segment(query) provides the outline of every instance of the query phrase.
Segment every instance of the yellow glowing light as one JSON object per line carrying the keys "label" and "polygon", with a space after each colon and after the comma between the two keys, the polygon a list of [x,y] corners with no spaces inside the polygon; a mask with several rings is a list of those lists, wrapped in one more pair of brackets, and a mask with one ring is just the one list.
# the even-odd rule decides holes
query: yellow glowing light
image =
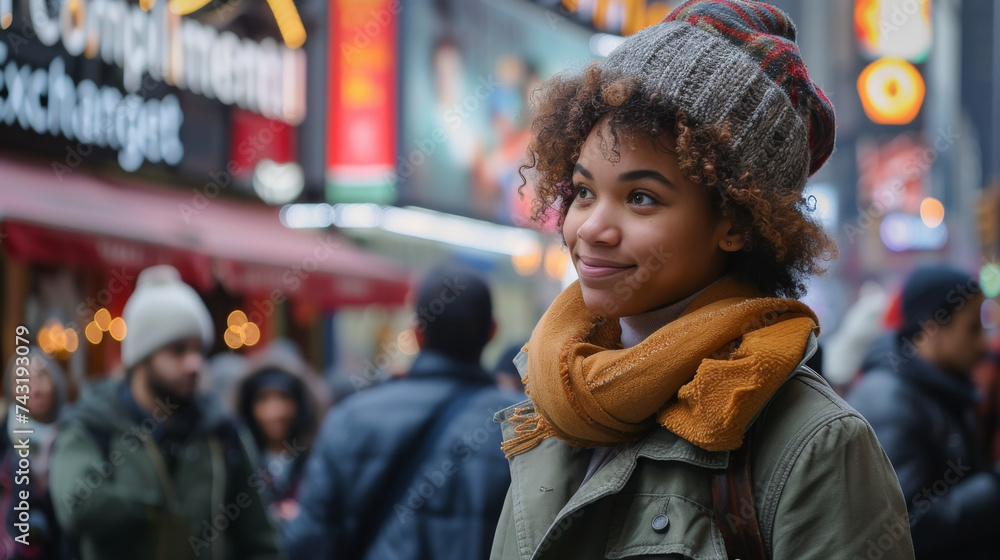
{"label": "yellow glowing light", "polygon": [[100,328],[95,321],[91,321],[85,328],[85,335],[88,341],[93,344],[98,344],[102,341],[103,337],[103,329]]}
{"label": "yellow glowing light", "polygon": [[120,316],[111,321],[108,331],[114,340],[121,341],[127,336],[127,327],[125,322]]}
{"label": "yellow glowing light", "polygon": [[59,325],[53,326],[50,331],[53,345],[57,351],[64,350],[67,346],[68,338],[65,330],[60,323]]}
{"label": "yellow glowing light", "polygon": [[50,330],[48,327],[44,327],[38,331],[37,342],[43,351],[49,354],[53,354],[57,349]]}
{"label": "yellow glowing light", "polygon": [[232,349],[237,349],[243,345],[243,341],[239,331],[240,331],[239,327],[231,327],[225,331],[223,338],[227,346]]}
{"label": "yellow glowing light", "polygon": [[151,10],[155,7],[156,0],[140,0],[139,4],[141,9],[147,12]]}
{"label": "yellow glowing light", "polygon": [[407,329],[400,333],[397,338],[397,345],[401,352],[407,355],[414,355],[420,350],[416,340],[415,332],[411,329]]}
{"label": "yellow glowing light", "polygon": [[76,329],[66,329],[65,332],[65,336],[66,342],[64,348],[66,352],[70,353],[74,352],[78,349],[79,343],[79,338],[75,330]]}
{"label": "yellow glowing light", "polygon": [[542,250],[541,245],[537,242],[533,241],[529,243],[525,243],[525,246],[515,254],[511,255],[511,263],[513,268],[519,275],[528,276],[535,273],[541,264],[542,260]]}
{"label": "yellow glowing light", "polygon": [[169,10],[178,15],[187,15],[197,11],[212,1],[213,0],[170,0],[169,5]]}
{"label": "yellow glowing light", "polygon": [[868,65],[859,76],[857,83],[858,92],[866,115],[876,124],[901,125],[911,123],[919,112],[925,95],[926,87],[920,72],[910,63],[898,57],[883,57]]}
{"label": "yellow glowing light", "polygon": [[284,42],[287,47],[294,49],[300,48],[304,44],[306,37],[306,33],[300,16],[292,0],[268,0],[268,3],[275,18]]}
{"label": "yellow glowing light", "polygon": [[927,227],[934,228],[941,224],[944,218],[945,212],[943,204],[938,200],[932,197],[927,197],[920,203],[920,215],[923,222]]}
{"label": "yellow glowing light", "polygon": [[260,331],[258,326],[254,322],[249,322],[241,328],[244,342],[247,346],[254,346],[260,339]]}
{"label": "yellow glowing light", "polygon": [[545,270],[547,275],[554,280],[561,280],[564,274],[569,260],[568,256],[562,249],[560,245],[556,244],[550,244],[545,253]]}
{"label": "yellow glowing light", "polygon": [[248,322],[247,316],[243,311],[239,310],[235,310],[228,315],[227,321],[227,325],[231,327],[238,327],[242,326]]}
{"label": "yellow glowing light", "polygon": [[110,313],[107,309],[103,308],[96,312],[94,317],[94,321],[99,329],[103,331],[108,331],[112,318]]}

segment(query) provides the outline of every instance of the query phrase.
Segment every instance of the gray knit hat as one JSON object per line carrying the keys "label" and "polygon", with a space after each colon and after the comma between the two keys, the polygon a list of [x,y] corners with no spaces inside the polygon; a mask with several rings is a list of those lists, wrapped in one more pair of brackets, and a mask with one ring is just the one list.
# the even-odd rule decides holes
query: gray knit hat
{"label": "gray knit hat", "polygon": [[637,77],[648,91],[657,93],[684,112],[699,126],[728,124],[732,137],[731,147],[741,162],[740,170],[747,172],[763,187],[777,188],[785,192],[801,192],[809,176],[820,168],[832,152],[835,138],[833,107],[822,92],[809,78],[795,41],[796,28],[786,14],[766,3],[748,0],[691,0],[677,8],[660,23],[638,32],[613,51],[604,63],[605,69]]}
{"label": "gray knit hat", "polygon": [[126,324],[127,331],[122,343],[122,360],[125,367],[129,368],[168,344],[187,337],[199,337],[207,351],[214,339],[210,314],[198,293],[181,280],[179,272],[169,265],[159,265],[145,269],[139,274],[135,290],[124,306],[122,316]]}

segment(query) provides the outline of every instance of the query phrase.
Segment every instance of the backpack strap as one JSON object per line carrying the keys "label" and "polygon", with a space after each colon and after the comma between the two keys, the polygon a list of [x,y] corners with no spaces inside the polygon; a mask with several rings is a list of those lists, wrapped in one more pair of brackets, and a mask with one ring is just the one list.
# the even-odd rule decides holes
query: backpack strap
{"label": "backpack strap", "polygon": [[463,411],[471,398],[477,394],[482,386],[461,384],[448,393],[446,397],[435,405],[426,419],[409,442],[396,451],[384,473],[390,478],[381,484],[379,491],[359,518],[358,530],[344,559],[359,560],[364,558],[393,512],[393,504],[401,499],[414,480],[418,469],[428,458],[435,443],[438,443],[444,431],[459,413]]}
{"label": "backpack strap", "polygon": [[766,560],[762,537],[755,510],[749,460],[751,445],[749,433],[744,443],[739,449],[730,453],[729,463],[726,469],[716,472],[712,477],[713,504],[717,522],[723,537],[728,557],[734,560]]}
{"label": "backpack strap", "polygon": [[[712,477],[713,506],[718,526],[723,536],[728,558],[735,560],[767,560],[762,535],[756,513],[750,465],[751,461],[752,436],[759,428],[758,418],[766,411],[767,403],[751,423],[751,427],[746,433],[743,445],[730,453],[727,469],[717,471]],[[797,376],[807,376],[826,382],[819,374],[807,366],[801,364],[788,376],[789,380]]]}

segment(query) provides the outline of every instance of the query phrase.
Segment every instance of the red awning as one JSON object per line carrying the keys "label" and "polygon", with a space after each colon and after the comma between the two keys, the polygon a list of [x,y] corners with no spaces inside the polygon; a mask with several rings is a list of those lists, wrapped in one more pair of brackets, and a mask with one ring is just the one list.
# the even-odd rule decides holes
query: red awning
{"label": "red awning", "polygon": [[225,199],[214,189],[195,188],[182,191],[93,176],[80,169],[58,175],[43,165],[27,164],[0,158],[0,246],[13,258],[78,267],[99,267],[133,272],[159,262],[177,266],[185,280],[204,291],[219,282],[230,292],[277,298],[306,298],[325,308],[374,303],[402,305],[409,287],[410,271],[392,261],[358,250],[346,237],[328,233],[318,235],[286,228],[279,221],[277,208]]}

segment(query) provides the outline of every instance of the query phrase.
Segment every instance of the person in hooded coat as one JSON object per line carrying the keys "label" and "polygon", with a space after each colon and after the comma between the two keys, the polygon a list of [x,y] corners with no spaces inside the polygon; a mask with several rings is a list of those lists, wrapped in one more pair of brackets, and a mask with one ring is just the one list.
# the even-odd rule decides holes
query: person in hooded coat
{"label": "person in hooded coat", "polygon": [[[33,345],[26,354],[13,356],[4,372],[3,386],[7,412],[0,421],[0,515],[4,516],[5,531],[0,536],[0,548],[7,553],[3,558],[53,560],[67,557],[71,549],[71,538],[60,528],[55,516],[48,480],[53,446],[58,430],[58,422],[67,406],[65,374],[55,359]],[[27,472],[19,468],[19,461],[26,453],[29,464]],[[18,517],[25,511],[29,520],[25,523]],[[28,497],[25,501],[20,498],[22,492],[26,492]]]}
{"label": "person in hooded coat", "polygon": [[272,512],[277,519],[286,521],[298,514],[297,500],[303,471],[325,402],[326,387],[296,354],[288,355],[268,349],[251,361],[250,370],[237,386],[235,408],[238,416],[250,430],[261,457],[261,466],[250,482],[259,489],[266,489],[272,504]]}

